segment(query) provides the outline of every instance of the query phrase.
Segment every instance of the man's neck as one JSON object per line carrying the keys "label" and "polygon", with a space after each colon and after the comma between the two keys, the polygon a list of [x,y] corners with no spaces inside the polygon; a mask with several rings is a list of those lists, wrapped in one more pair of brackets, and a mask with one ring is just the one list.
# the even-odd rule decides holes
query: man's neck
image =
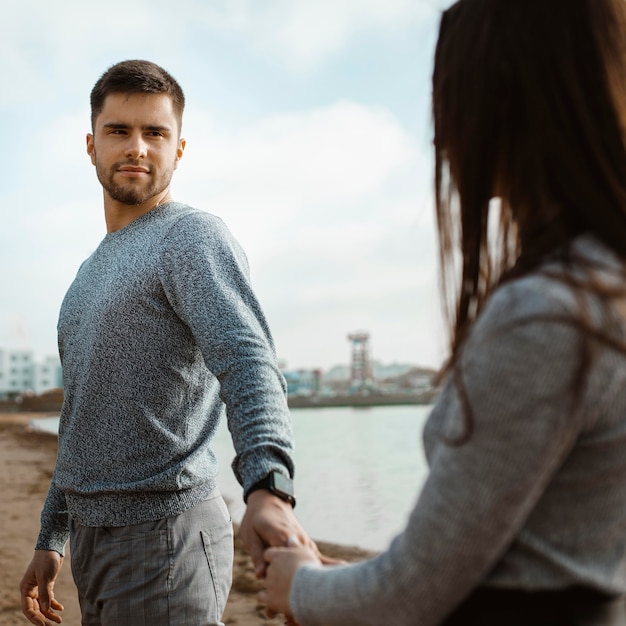
{"label": "man's neck", "polygon": [[169,189],[161,193],[138,205],[127,205],[114,200],[104,191],[104,210],[107,233],[115,232],[123,228],[140,217],[161,205],[172,200],[171,194]]}

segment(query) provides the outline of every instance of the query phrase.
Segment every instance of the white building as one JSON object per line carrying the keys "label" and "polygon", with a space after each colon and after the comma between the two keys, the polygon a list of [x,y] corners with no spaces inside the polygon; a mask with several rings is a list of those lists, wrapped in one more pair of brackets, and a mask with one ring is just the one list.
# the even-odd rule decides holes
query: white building
{"label": "white building", "polygon": [[33,389],[36,394],[40,394],[51,389],[62,388],[62,370],[60,360],[58,356],[49,356],[44,359],[43,363],[33,363]]}
{"label": "white building", "polygon": [[33,355],[32,351],[26,350],[0,350],[0,391],[3,395],[20,393],[24,391],[31,391],[34,389],[33,378]]}
{"label": "white building", "polygon": [[47,390],[61,386],[61,366],[58,357],[47,357],[43,363],[35,363],[32,350],[0,349],[0,397],[8,395],[15,395],[27,392],[32,392],[39,394]]}

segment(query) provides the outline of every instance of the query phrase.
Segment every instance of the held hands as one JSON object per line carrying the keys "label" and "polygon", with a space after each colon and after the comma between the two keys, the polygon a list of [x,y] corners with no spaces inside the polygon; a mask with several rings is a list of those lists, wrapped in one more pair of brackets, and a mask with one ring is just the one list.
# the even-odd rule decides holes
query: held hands
{"label": "held hands", "polygon": [[[316,562],[320,562],[320,556],[316,544],[311,540],[298,521],[294,514],[291,504],[282,500],[267,490],[257,490],[248,496],[246,511],[240,527],[240,536],[246,549],[251,555],[255,569],[255,573],[258,578],[264,577],[267,572],[267,561],[265,554],[266,548],[285,546],[290,544],[306,546]],[[285,614],[288,626],[297,626],[286,606]],[[270,618],[276,615],[276,611],[268,607],[267,614]]]}
{"label": "held hands", "polygon": [[271,548],[265,551],[264,557],[267,562],[265,585],[265,590],[258,594],[259,601],[266,605],[268,618],[278,613],[282,613],[286,616],[288,625],[295,626],[296,622],[291,614],[289,600],[293,578],[298,568],[306,563],[321,564],[322,560],[317,552],[313,552],[309,547],[299,545],[298,540],[292,536],[288,540],[288,547]]}
{"label": "held hands", "polygon": [[53,623],[62,623],[62,617],[54,611],[62,611],[64,607],[54,598],[53,590],[54,584],[62,565],[63,557],[55,551],[36,550],[32,559],[20,583],[21,603],[22,612],[31,623],[37,626],[48,626]]}
{"label": "held hands", "polygon": [[316,544],[312,541],[295,516],[291,504],[282,500],[266,490],[260,489],[248,495],[246,511],[241,524],[239,533],[245,547],[252,557],[256,576],[261,579],[265,574],[267,565],[263,555],[267,547],[275,547],[286,546],[290,537],[296,538],[300,545],[309,547],[314,554],[319,555]]}
{"label": "held hands", "polygon": [[241,524],[240,535],[246,549],[251,555],[257,577],[265,577],[266,590],[259,593],[259,600],[267,606],[267,614],[270,618],[281,612],[286,616],[288,626],[297,626],[289,606],[289,598],[293,577],[300,566],[306,563],[325,565],[335,565],[342,562],[321,555],[315,543],[311,540],[298,521],[290,504],[282,500],[266,490],[256,490],[248,496],[246,512]]}

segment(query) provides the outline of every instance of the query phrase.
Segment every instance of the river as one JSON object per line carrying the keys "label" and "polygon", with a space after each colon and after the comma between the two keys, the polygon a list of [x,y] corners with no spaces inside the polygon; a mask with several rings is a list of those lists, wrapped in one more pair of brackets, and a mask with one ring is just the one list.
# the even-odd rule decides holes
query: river
{"label": "river", "polygon": [[[296,442],[295,462],[296,470],[297,516],[310,535],[316,539],[375,550],[383,549],[404,526],[427,472],[420,433],[431,406],[412,405],[353,409],[348,407],[316,409],[291,409]],[[228,431],[223,420],[214,443],[214,449],[220,463],[220,488],[229,502],[233,518],[239,522],[244,509],[241,499],[241,489],[229,468],[234,452]],[[55,431],[59,420],[36,420],[36,426]]]}

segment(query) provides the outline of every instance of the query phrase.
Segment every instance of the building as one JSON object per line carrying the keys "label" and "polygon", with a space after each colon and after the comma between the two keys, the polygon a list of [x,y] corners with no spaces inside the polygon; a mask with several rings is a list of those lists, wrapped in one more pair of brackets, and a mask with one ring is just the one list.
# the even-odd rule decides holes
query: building
{"label": "building", "polygon": [[57,356],[47,356],[42,363],[33,363],[33,391],[38,395],[46,391],[53,389],[62,388],[62,370],[60,360]]}
{"label": "building", "polygon": [[288,396],[306,396],[320,392],[321,369],[310,370],[300,369],[301,370],[289,371],[282,370],[282,373],[287,384],[288,392]]}
{"label": "building", "polygon": [[0,397],[10,397],[20,395],[24,393],[33,393],[38,394],[51,389],[60,387],[62,383],[60,362],[58,357],[48,357],[41,363],[35,362],[32,350],[0,349]]}
{"label": "building", "polygon": [[4,396],[17,395],[25,391],[32,391],[34,388],[33,375],[33,355],[31,351],[27,350],[2,350],[0,352],[0,393]]}

